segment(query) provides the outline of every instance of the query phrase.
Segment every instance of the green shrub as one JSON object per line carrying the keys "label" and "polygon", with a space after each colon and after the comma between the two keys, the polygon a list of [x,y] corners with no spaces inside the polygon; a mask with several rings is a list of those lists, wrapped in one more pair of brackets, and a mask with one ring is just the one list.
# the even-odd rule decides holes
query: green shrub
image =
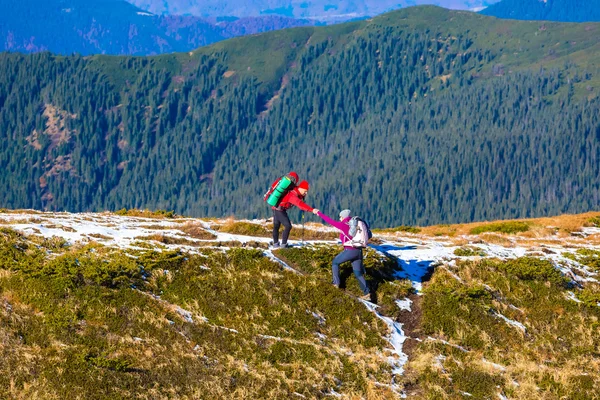
{"label": "green shrub", "polygon": [[553,394],[555,398],[561,398],[567,394],[567,389],[562,383],[557,381],[553,376],[548,373],[544,373],[540,381],[537,383],[539,387],[545,391],[549,392]]}
{"label": "green shrub", "polygon": [[585,265],[591,268],[596,271],[600,272],[600,251],[596,250],[588,249],[580,249],[576,251],[577,255],[577,259],[576,260],[580,263]]}
{"label": "green shrub", "polygon": [[579,249],[574,253],[566,252],[562,254],[564,257],[572,260],[589,267],[596,271],[600,271],[600,251],[584,248]]}
{"label": "green shrub", "polygon": [[469,393],[473,398],[478,399],[493,398],[497,390],[497,386],[503,381],[500,378],[490,374],[467,367],[453,370],[451,375],[453,384],[455,385],[458,390]]}
{"label": "green shrub", "polygon": [[486,256],[486,252],[484,250],[472,247],[463,247],[455,249],[454,253],[456,256],[463,257],[479,256],[483,257]]}
{"label": "green shrub", "polygon": [[385,233],[405,232],[410,233],[417,234],[421,232],[421,229],[417,227],[411,226],[399,226],[397,227],[385,229],[379,229],[375,230],[376,232]]}
{"label": "green shrub", "polygon": [[483,287],[481,286],[471,286],[473,287],[468,287],[465,292],[466,297],[470,298],[471,299],[480,299],[491,300],[492,298],[491,294]]}
{"label": "green shrub", "polygon": [[523,257],[512,260],[509,260],[500,264],[500,268],[522,280],[529,281],[549,281],[560,286],[565,286],[568,284],[569,280],[562,275],[560,271],[555,268],[550,261],[532,257]]}
{"label": "green shrub", "polygon": [[600,227],[600,216],[595,216],[597,217],[590,218],[588,221],[589,224],[594,227]]}
{"label": "green shrub", "polygon": [[586,393],[593,393],[595,386],[596,382],[600,383],[598,376],[586,375],[581,375],[577,376],[574,376],[569,379],[569,385],[573,390],[574,393],[580,393],[580,399],[587,398],[583,395]]}
{"label": "green shrub", "polygon": [[147,210],[129,209],[124,208],[115,212],[116,215],[125,216],[141,217],[150,218],[174,218],[175,216],[174,211],[160,210],[151,211],[146,209]]}
{"label": "green shrub", "polygon": [[569,281],[556,269],[550,261],[531,257],[524,257],[516,259],[510,260],[498,263],[498,268],[522,280],[541,281],[543,282],[548,281],[561,286],[567,285]]}
{"label": "green shrub", "polygon": [[480,226],[471,229],[470,234],[476,235],[487,232],[493,232],[511,234],[529,231],[531,223],[526,222],[513,221],[509,222],[492,223]]}
{"label": "green shrub", "polygon": [[583,302],[586,305],[593,308],[597,307],[600,303],[600,290],[596,287],[586,287],[577,293],[577,298]]}
{"label": "green shrub", "polygon": [[53,237],[43,239],[42,243],[41,241],[41,246],[49,250],[54,251],[59,251],[63,250],[69,246],[69,244],[67,240],[61,237],[55,236],[51,236]]}
{"label": "green shrub", "polygon": [[107,369],[119,372],[126,372],[132,369],[133,365],[131,361],[125,358],[120,358],[110,359],[106,357],[101,356],[90,353],[87,353],[81,357],[84,359],[82,360],[96,367],[101,368]]}
{"label": "green shrub", "polygon": [[409,280],[403,280],[401,281],[385,281],[379,284],[376,289],[377,303],[380,307],[380,310],[383,315],[391,316],[395,316],[399,315],[400,311],[395,301],[404,299],[415,292],[414,288]]}

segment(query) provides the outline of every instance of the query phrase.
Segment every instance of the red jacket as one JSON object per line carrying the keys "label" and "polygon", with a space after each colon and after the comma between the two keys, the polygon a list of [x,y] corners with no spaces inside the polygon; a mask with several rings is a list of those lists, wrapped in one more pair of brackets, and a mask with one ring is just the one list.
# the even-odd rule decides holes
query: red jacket
{"label": "red jacket", "polygon": [[[296,206],[302,210],[308,212],[312,212],[314,209],[303,202],[304,196],[299,193],[295,187],[285,195],[281,201],[278,207],[272,207],[272,209],[279,210],[287,210],[292,207]],[[272,189],[275,187],[279,180],[277,180],[271,185]]]}

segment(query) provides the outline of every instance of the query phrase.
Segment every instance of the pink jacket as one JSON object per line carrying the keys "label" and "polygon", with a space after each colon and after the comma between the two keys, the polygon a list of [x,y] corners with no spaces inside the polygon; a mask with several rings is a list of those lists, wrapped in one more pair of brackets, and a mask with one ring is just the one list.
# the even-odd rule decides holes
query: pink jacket
{"label": "pink jacket", "polygon": [[350,245],[346,245],[346,243],[351,241],[349,234],[350,227],[349,224],[351,217],[348,217],[341,221],[334,220],[321,212],[318,212],[318,216],[321,217],[324,221],[340,231],[340,239],[345,249],[357,249]]}

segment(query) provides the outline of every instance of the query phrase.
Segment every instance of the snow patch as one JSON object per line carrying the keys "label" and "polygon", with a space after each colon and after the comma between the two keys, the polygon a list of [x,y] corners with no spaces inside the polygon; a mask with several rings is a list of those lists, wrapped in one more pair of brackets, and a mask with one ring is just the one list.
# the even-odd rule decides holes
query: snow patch
{"label": "snow patch", "polygon": [[330,389],[330,391],[324,394],[327,396],[333,396],[337,398],[342,398],[342,395],[334,390],[332,389]]}
{"label": "snow patch", "polygon": [[600,234],[600,228],[596,227],[583,227],[581,231],[582,231],[583,234],[587,236],[596,234]]}
{"label": "snow patch", "polygon": [[489,361],[484,358],[482,360],[483,364],[484,363],[491,366],[496,369],[502,371],[506,371],[506,367],[499,364],[494,363]]}
{"label": "snow patch", "polygon": [[509,308],[513,309],[522,313],[523,313],[525,312],[521,309],[511,304],[509,304]]}
{"label": "snow patch", "polygon": [[513,320],[510,319],[500,313],[496,312],[494,312],[494,315],[500,318],[510,325],[519,329],[524,332],[526,332],[526,327],[521,323],[517,321]]}
{"label": "snow patch", "polygon": [[391,242],[388,242],[378,246],[373,246],[374,249],[382,253],[395,257],[401,270],[396,273],[395,277],[399,279],[409,279],[417,294],[421,294],[423,279],[429,272],[434,262],[441,261],[450,256],[449,249],[440,243],[430,243],[430,247],[426,247],[421,245],[409,245],[401,247]]}
{"label": "snow patch", "polygon": [[285,269],[291,271],[295,273],[300,274],[300,272],[299,272],[277,257],[275,256],[271,250],[265,250],[263,253],[266,257],[275,262],[281,265]]}
{"label": "snow patch", "polygon": [[396,304],[400,309],[401,310],[411,311],[412,300],[408,299],[410,298],[406,298],[402,300],[396,300]]}
{"label": "snow patch", "polygon": [[176,312],[183,317],[186,322],[194,324],[194,321],[192,317],[192,313],[191,312],[186,310],[179,307],[176,307]]}
{"label": "snow patch", "polygon": [[391,333],[387,340],[391,344],[393,349],[391,351],[394,356],[387,358],[392,368],[392,373],[395,375],[402,375],[404,371],[404,367],[408,360],[408,356],[401,351],[404,343],[407,338],[402,329],[402,324],[394,321],[390,318],[382,315],[376,310],[377,306],[370,302],[364,300],[360,300],[364,305],[380,319],[386,323],[390,329]]}
{"label": "snow patch", "polygon": [[306,310],[307,313],[312,315],[315,319],[317,319],[319,324],[323,326],[326,322],[326,318],[321,315],[318,313],[308,310]]}
{"label": "snow patch", "polygon": [[283,339],[281,337],[277,337],[268,335],[264,335],[260,334],[258,336],[265,339],[270,339],[278,341],[282,341]]}
{"label": "snow patch", "polygon": [[569,291],[567,295],[565,297],[569,300],[570,300],[574,301],[578,303],[582,303],[582,301],[578,299],[574,293],[570,291]]}
{"label": "snow patch", "polygon": [[456,345],[444,340],[431,337],[427,337],[426,340],[428,341],[432,341],[441,343],[455,348],[458,349],[463,352],[467,353],[470,351],[465,348],[459,345]]}

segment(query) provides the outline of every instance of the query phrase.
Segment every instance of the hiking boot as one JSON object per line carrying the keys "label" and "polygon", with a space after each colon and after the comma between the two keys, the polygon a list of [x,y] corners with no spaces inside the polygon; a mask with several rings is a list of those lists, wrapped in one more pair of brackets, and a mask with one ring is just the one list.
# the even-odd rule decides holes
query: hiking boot
{"label": "hiking boot", "polygon": [[281,243],[283,244],[279,245],[279,248],[287,248],[291,247],[290,245],[286,243]]}
{"label": "hiking boot", "polygon": [[368,294],[364,294],[359,297],[361,300],[365,300],[370,302],[371,300],[371,293],[366,293]]}
{"label": "hiking boot", "polygon": [[278,249],[282,246],[278,243],[280,242],[278,242],[273,244],[270,246],[274,249]]}

